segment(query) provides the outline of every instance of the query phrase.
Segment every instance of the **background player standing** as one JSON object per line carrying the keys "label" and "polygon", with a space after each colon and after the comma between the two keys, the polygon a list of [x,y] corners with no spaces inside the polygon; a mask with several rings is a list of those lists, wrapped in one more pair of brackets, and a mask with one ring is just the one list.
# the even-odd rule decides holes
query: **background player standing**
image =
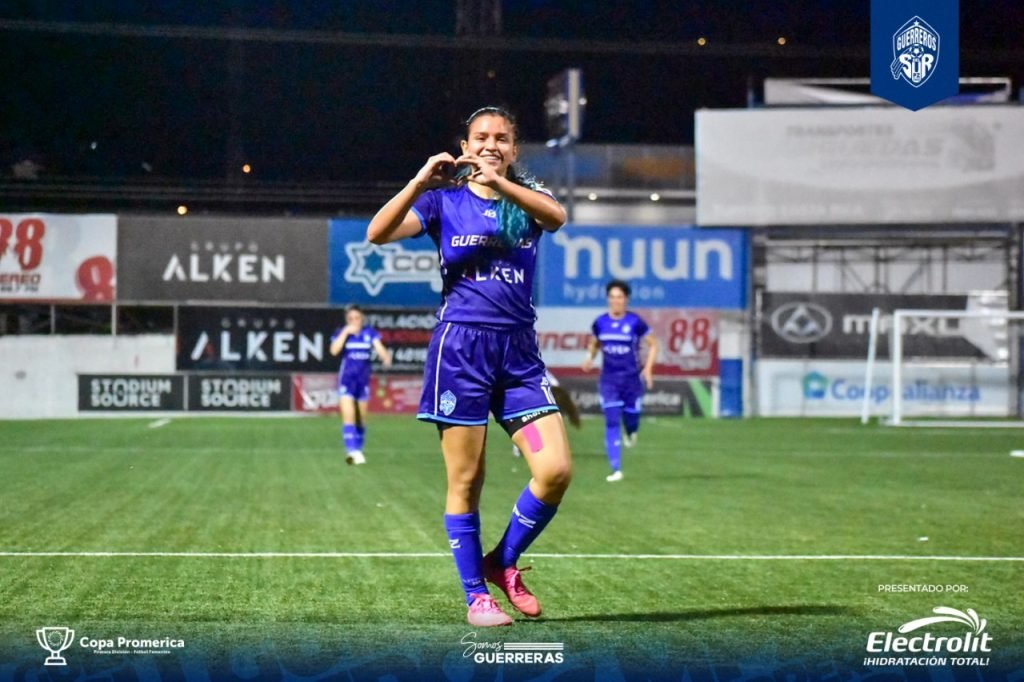
{"label": "background player standing", "polygon": [[342,355],[338,376],[339,411],[342,421],[342,440],[347,454],[346,463],[358,465],[366,463],[363,448],[365,438],[372,351],[376,351],[385,367],[391,367],[391,354],[382,343],[380,335],[374,328],[364,326],[365,319],[361,309],[356,305],[346,307],[346,325],[336,330],[331,339],[330,352],[332,356]]}
{"label": "background player standing", "polygon": [[[592,325],[592,336],[582,368],[589,372],[599,349],[603,355],[599,387],[599,393],[606,424],[605,437],[606,451],[612,471],[606,480],[613,482],[622,480],[621,459],[621,446],[632,447],[636,442],[645,384],[647,389],[653,388],[653,371],[658,349],[657,339],[652,335],[646,322],[636,314],[627,310],[631,290],[628,284],[615,279],[606,286],[608,312],[599,316]],[[647,352],[642,368],[640,364],[640,340],[646,340]],[[625,439],[622,438],[621,422],[625,427]]]}
{"label": "background player standing", "polygon": [[[531,617],[541,613],[538,601],[523,585],[516,561],[554,517],[571,478],[571,458],[562,418],[554,401],[537,345],[532,294],[538,239],[564,225],[566,213],[554,198],[535,181],[513,167],[518,151],[514,118],[504,109],[486,106],[469,116],[459,159],[446,152],[432,156],[409,183],[379,211],[368,226],[367,239],[378,244],[427,234],[438,247],[443,283],[442,300],[427,356],[418,418],[437,424],[447,475],[444,524],[468,607],[467,619],[473,626],[499,626],[513,623],[488,593],[485,579],[499,587],[517,610]],[[516,501],[506,531],[494,549],[483,557],[479,507],[484,478],[488,413],[498,421],[523,453],[533,476]]]}

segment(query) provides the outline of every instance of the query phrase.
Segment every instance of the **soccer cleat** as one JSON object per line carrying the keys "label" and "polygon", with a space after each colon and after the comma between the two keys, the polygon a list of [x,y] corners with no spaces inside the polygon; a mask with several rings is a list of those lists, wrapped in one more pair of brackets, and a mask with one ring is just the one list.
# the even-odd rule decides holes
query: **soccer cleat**
{"label": "soccer cleat", "polygon": [[626,434],[622,439],[623,446],[627,448],[631,448],[635,446],[637,441],[637,432],[635,432]]}
{"label": "soccer cleat", "polygon": [[361,450],[353,450],[347,454],[346,458],[346,462],[350,465],[359,465],[367,463],[365,457]]}
{"label": "soccer cleat", "polygon": [[606,477],[606,481],[611,482],[615,482],[623,480],[623,474],[621,470],[616,470],[611,474]]}
{"label": "soccer cleat", "polygon": [[504,613],[489,593],[474,593],[472,604],[468,606],[467,620],[472,626],[479,627],[508,626],[513,623],[513,619]]}
{"label": "soccer cleat", "polygon": [[[503,568],[492,553],[484,556],[484,573],[487,580],[500,588],[514,608],[529,617],[538,617],[541,612],[541,607],[537,599],[523,584],[521,576],[521,570],[513,566]],[[524,567],[523,571],[530,570],[530,567]]]}

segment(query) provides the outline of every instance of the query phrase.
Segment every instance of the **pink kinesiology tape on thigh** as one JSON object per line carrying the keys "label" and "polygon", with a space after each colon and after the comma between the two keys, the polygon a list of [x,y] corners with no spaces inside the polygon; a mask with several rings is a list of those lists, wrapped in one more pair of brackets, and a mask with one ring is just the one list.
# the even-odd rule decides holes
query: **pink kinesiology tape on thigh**
{"label": "pink kinesiology tape on thigh", "polygon": [[534,423],[531,423],[522,428],[522,432],[524,435],[530,448],[531,452],[536,453],[540,451],[543,447],[543,441],[538,428]]}

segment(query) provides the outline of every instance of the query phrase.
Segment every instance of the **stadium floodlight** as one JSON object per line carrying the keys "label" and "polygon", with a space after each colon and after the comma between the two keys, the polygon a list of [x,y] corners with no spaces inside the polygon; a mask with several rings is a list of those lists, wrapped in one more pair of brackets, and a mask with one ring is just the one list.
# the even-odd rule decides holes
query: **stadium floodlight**
{"label": "stadium floodlight", "polygon": [[549,80],[547,84],[547,96],[545,100],[545,109],[549,142],[549,146],[564,146],[575,142],[581,137],[584,110],[586,105],[586,99],[583,88],[582,71],[576,67],[564,70]]}
{"label": "stadium floodlight", "polygon": [[[902,426],[1024,427],[1024,421],[1019,418],[1021,399],[1019,350],[1024,334],[1024,311],[992,310],[940,310],[898,309],[893,312],[891,324],[891,414],[888,424]],[[916,350],[924,339],[941,339],[948,344],[959,344],[971,352],[942,356],[932,352],[921,353]]]}

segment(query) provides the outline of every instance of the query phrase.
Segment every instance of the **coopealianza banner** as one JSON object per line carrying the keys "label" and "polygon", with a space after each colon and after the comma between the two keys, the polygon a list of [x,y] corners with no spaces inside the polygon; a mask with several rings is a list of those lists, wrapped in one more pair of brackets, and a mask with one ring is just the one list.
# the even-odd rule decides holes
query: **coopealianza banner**
{"label": "coopealianza banner", "polygon": [[58,301],[105,302],[116,299],[115,266],[117,260],[117,216],[102,214],[74,215],[35,213],[8,214],[0,213],[0,300],[27,301],[33,300]]}

